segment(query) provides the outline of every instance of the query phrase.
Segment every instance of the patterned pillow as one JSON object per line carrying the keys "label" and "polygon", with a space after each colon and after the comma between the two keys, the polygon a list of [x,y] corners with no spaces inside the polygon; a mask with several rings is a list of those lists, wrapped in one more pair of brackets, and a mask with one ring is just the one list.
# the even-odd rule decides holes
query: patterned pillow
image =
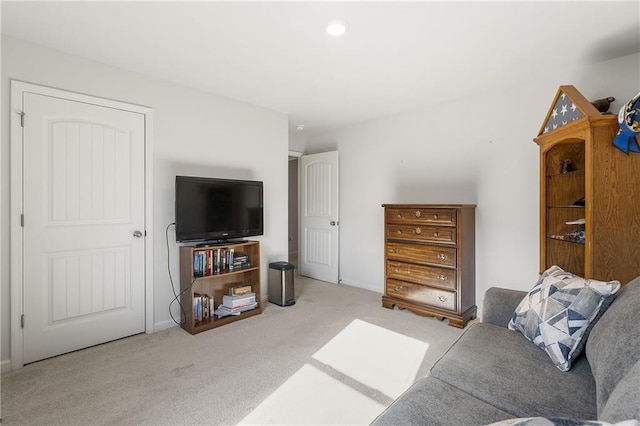
{"label": "patterned pillow", "polygon": [[581,278],[554,265],[542,274],[534,287],[519,304],[508,325],[509,329],[521,332],[525,337],[547,353],[557,368],[563,371],[569,371],[572,362],[582,350],[592,324],[600,311],[604,312],[620,287],[620,281],[605,282]]}

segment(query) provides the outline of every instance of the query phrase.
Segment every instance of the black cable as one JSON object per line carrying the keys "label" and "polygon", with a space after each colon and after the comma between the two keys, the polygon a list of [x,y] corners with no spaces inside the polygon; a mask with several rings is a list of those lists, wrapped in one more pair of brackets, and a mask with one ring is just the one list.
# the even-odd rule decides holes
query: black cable
{"label": "black cable", "polygon": [[[179,298],[184,294],[190,290],[194,283],[195,283],[196,279],[194,278],[192,282],[182,291],[176,295],[174,299],[170,302],[169,307],[170,314],[175,323],[180,326],[186,322],[186,314],[181,303],[180,304]],[[184,323],[182,320],[182,315],[181,318],[181,322],[179,323],[176,321],[171,312],[171,305],[177,301],[181,309],[181,312],[184,317]]]}
{"label": "black cable", "polygon": [[[176,294],[171,272],[170,265],[170,256],[169,241],[168,232],[169,228],[173,225],[175,226],[175,222],[169,224],[166,228],[165,232],[167,252],[167,266],[168,274],[172,291],[174,295],[174,299],[169,303],[169,312],[172,319],[179,327],[186,321],[186,314],[182,305],[179,300],[179,297],[186,291],[191,288],[195,280],[184,290],[178,294]],[[172,304],[177,301],[180,308],[181,313],[180,322],[176,321],[171,311]],[[182,319],[184,316],[184,320]]]}

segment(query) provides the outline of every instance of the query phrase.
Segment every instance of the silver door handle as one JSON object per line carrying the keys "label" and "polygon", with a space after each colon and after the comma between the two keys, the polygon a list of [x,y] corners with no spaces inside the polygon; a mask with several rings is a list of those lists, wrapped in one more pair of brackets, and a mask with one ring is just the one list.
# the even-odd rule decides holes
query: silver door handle
{"label": "silver door handle", "polygon": [[144,235],[143,234],[140,230],[135,230],[133,233],[133,237],[136,238],[140,238]]}

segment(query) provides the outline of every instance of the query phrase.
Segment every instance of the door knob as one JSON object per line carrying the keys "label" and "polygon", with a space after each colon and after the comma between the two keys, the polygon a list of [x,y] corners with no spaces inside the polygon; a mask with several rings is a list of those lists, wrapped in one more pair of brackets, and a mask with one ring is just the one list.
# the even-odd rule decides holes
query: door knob
{"label": "door knob", "polygon": [[140,238],[144,235],[143,234],[140,230],[135,230],[133,233],[133,237],[136,238]]}
{"label": "door knob", "polygon": [[337,222],[332,220],[331,222],[330,220],[330,225],[332,226],[336,226],[337,224]]}

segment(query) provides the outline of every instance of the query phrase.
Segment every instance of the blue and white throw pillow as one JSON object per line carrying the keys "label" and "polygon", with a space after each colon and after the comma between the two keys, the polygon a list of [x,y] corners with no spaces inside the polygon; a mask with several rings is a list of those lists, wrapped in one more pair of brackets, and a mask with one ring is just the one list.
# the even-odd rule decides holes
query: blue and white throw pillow
{"label": "blue and white throw pillow", "polygon": [[572,362],[582,350],[592,323],[600,311],[604,311],[612,301],[613,297],[620,287],[620,281],[606,282],[581,278],[554,265],[543,273],[534,287],[524,298],[516,309],[508,325],[509,329],[521,332],[529,340],[547,353],[557,368],[567,372],[571,367]]}

